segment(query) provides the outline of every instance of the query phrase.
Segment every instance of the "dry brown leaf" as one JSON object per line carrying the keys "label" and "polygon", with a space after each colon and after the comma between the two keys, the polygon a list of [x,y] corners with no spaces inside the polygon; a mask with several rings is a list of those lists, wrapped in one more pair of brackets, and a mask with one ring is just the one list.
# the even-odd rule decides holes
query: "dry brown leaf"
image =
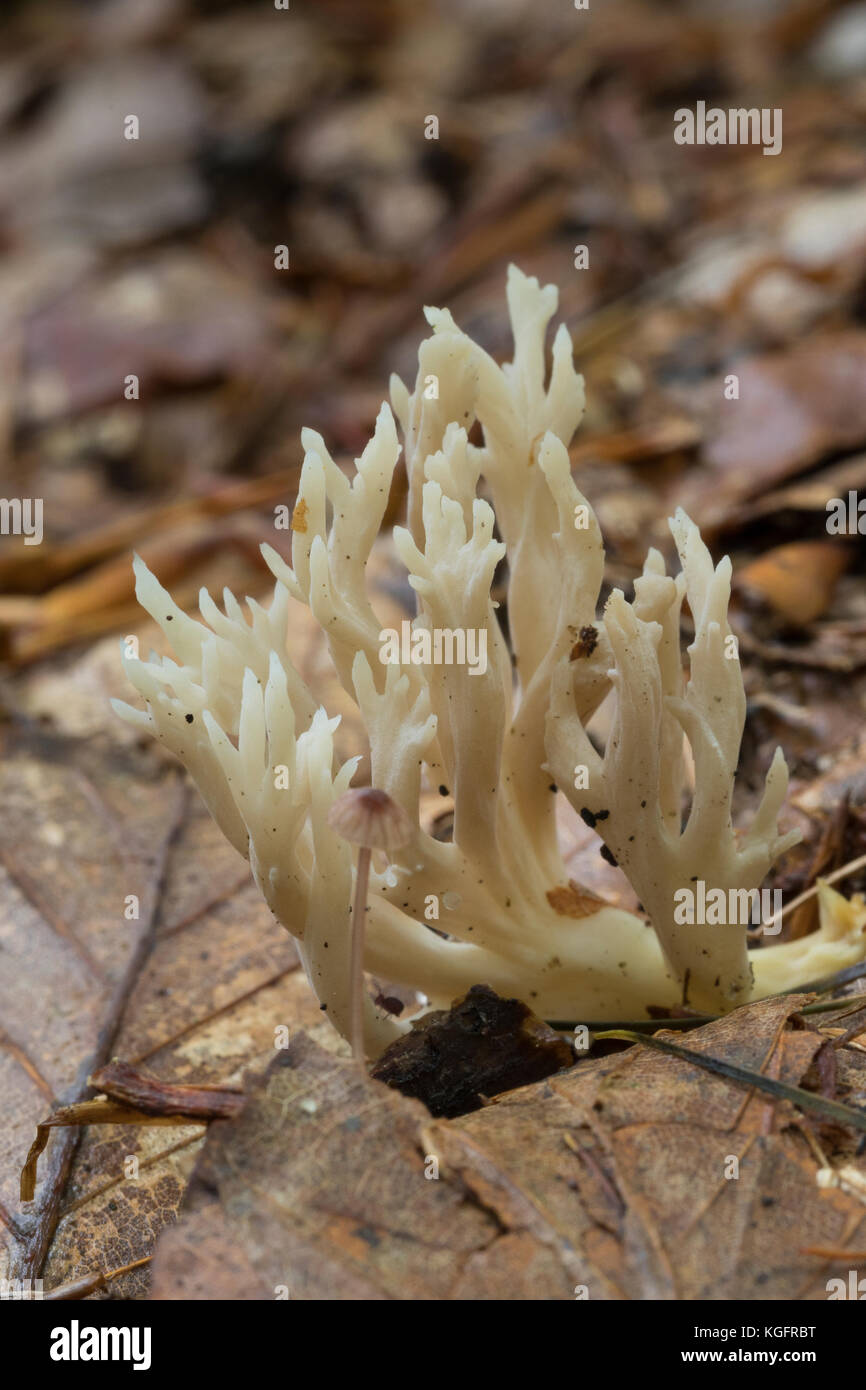
{"label": "dry brown leaf", "polygon": [[791,624],[804,627],[825,613],[832,602],[837,581],[847,567],[849,556],[843,547],[828,541],[801,541],[775,547],[738,570],[736,587],[758,596],[769,604],[778,615]]}
{"label": "dry brown leaf", "polygon": [[[118,758],[89,743],[16,728],[13,740],[6,734],[0,784],[5,813],[0,830],[0,859],[5,879],[0,960],[0,1058],[5,1074],[5,1120],[0,1150],[0,1216],[5,1211],[3,1261],[13,1278],[35,1276],[48,1247],[56,1220],[57,1206],[75,1144],[68,1131],[51,1144],[34,1208],[17,1218],[14,1172],[20,1166],[37,1122],[52,1105],[72,1102],[81,1096],[88,1072],[101,1061],[114,1036],[127,995],[141,967],[155,921],[168,847],[184,807],[181,779],[133,753]],[[138,898],[138,918],[123,918],[130,894]]]}
{"label": "dry brown leaf", "polygon": [[688,481],[677,500],[704,526],[719,525],[745,502],[817,462],[825,454],[861,445],[866,437],[866,333],[850,330],[837,333],[816,334],[787,352],[745,360],[730,369],[739,377],[739,400],[723,400],[720,386],[713,422],[708,426],[704,452],[707,469]]}
{"label": "dry brown leaf", "polygon": [[[292,940],[273,920],[250,876],[248,866],[227,843],[176,765],[154,746],[144,750],[107,708],[109,694],[130,695],[120,674],[119,643],[113,640],[63,669],[36,670],[14,692],[25,722],[7,727],[0,772],[6,814],[0,827],[0,863],[8,876],[0,950],[0,1064],[4,1071],[7,1123],[0,1145],[1,1274],[27,1278],[42,1269],[46,1290],[102,1270],[126,1267],[150,1254],[158,1230],[173,1219],[204,1132],[199,1124],[171,1128],[122,1125],[55,1130],[41,1159],[35,1203],[17,1214],[17,1176],[41,1119],[86,1095],[86,1078],[112,1055],[152,1070],[162,1082],[195,1085],[236,1083],[248,1066],[264,1067],[278,1041],[277,1030],[306,1029],[326,1047],[343,1048],[306,983]],[[300,672],[326,701],[337,693],[319,684],[325,637],[294,616],[289,641]],[[137,1297],[146,1290],[149,1272],[139,1267],[115,1281],[113,1296]],[[346,757],[362,750],[360,727],[347,701],[340,745]],[[124,920],[125,899],[132,893],[139,898],[139,920]]]}
{"label": "dry brown leaf", "polygon": [[[41,1164],[35,1204],[16,1215],[15,1170],[20,1167],[38,1122],[56,1105],[82,1096],[88,1075],[113,1050],[128,1060],[144,1060],[164,1079],[197,1083],[236,1078],[248,1063],[271,1056],[277,1027],[304,1024],[326,1038],[330,1031],[302,977],[291,940],[276,925],[249,880],[248,868],[227,844],[178,776],[159,761],[41,733],[27,744],[18,733],[16,756],[3,763],[0,779],[7,811],[0,848],[7,881],[0,962],[1,1054],[6,1098],[0,1190],[5,1221],[2,1269],[12,1277],[33,1277],[43,1263],[47,1289],[95,1269],[126,1265],[150,1253],[157,1230],[174,1216],[202,1130],[197,1124],[158,1132],[131,1126],[87,1130],[76,1155],[77,1132],[66,1130],[52,1137]],[[146,1287],[146,1274],[140,1270],[119,1281],[119,1292],[133,1297]],[[126,894],[139,896],[140,920],[123,920]]]}
{"label": "dry brown leaf", "polygon": [[[434,1299],[571,1299],[584,1293],[592,1299],[823,1299],[829,1264],[803,1252],[803,1246],[860,1249],[866,1232],[866,1212],[846,1190],[818,1188],[817,1162],[792,1110],[689,1064],[642,1048],[584,1063],[454,1121],[432,1121],[422,1106],[374,1082],[356,1066],[326,1055],[302,1036],[252,1086],[241,1118],[212,1125],[178,1223],[160,1237],[154,1264],[155,1298]],[[817,1034],[786,1031],[787,1019],[805,1001],[797,996],[755,1004],[689,1034],[688,1047],[797,1085],[822,1042]]]}

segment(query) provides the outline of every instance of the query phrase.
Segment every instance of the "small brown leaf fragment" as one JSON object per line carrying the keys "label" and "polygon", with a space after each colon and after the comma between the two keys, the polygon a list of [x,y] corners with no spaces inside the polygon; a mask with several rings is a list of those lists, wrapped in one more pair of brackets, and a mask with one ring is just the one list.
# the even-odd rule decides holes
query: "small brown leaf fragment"
{"label": "small brown leaf fragment", "polygon": [[95,1072],[89,1083],[107,1094],[61,1108],[37,1126],[37,1134],[20,1174],[20,1196],[22,1201],[32,1201],[35,1191],[38,1158],[47,1146],[51,1128],[101,1124],[186,1125],[218,1118],[234,1118],[243,1107],[244,1097],[241,1092],[230,1089],[206,1086],[194,1087],[164,1083],[126,1063],[115,1061]]}
{"label": "small brown leaf fragment", "polygon": [[374,1078],[424,1102],[432,1115],[452,1117],[480,1109],[485,1098],[543,1079],[573,1064],[575,1058],[569,1045],[518,999],[503,1000],[486,985],[476,985],[449,1010],[429,1013],[413,1024],[412,1031],[388,1047],[371,1070]]}
{"label": "small brown leaf fragment", "polygon": [[38,1159],[45,1149],[53,1128],[74,1128],[94,1124],[138,1124],[171,1125],[189,1124],[194,1121],[187,1117],[153,1115],[122,1103],[100,1097],[61,1108],[37,1126],[37,1132],[20,1174],[20,1201],[25,1202],[33,1201],[35,1193]]}
{"label": "small brown leaf fragment", "polygon": [[546,891],[546,897],[551,907],[560,915],[578,919],[593,915],[602,907],[607,906],[604,899],[577,884],[572,879],[566,887],[561,885]]}
{"label": "small brown leaf fragment", "polygon": [[293,513],[291,524],[291,531],[302,534],[306,534],[307,530],[307,521],[308,505],[305,498],[301,497],[298,500]]}

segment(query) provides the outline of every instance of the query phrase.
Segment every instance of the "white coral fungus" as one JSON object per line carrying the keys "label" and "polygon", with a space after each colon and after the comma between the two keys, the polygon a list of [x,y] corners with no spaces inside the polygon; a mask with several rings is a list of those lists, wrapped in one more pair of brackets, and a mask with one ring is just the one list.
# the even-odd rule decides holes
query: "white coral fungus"
{"label": "white coral fungus", "polygon": [[[559,326],[547,377],[544,342],[558,292],[510,268],[506,293],[515,345],[513,362],[500,367],[458,328],[447,310],[425,310],[433,334],[421,343],[415,391],[392,379],[392,407],[401,427],[409,487],[408,526],[394,529],[394,542],[418,597],[415,632],[470,631],[483,637],[487,656],[484,672],[456,663],[385,665],[380,659],[381,628],[367,595],[364,571],[383,518],[401,444],[387,404],[350,480],[333,461],[320,435],[307,429],[290,567],[272,548],[263,550],[276,581],[269,610],[224,591],[224,611],[202,590],[199,622],[182,612],[139,559],[135,565],[139,601],[171,640],[177,659],[124,660],[145,711],[115,702],[121,717],[149,730],[185,763],[224,834],[245,856],[274,915],[295,938],[311,984],[340,1032],[350,1030],[350,914],[357,850],[328,823],[329,809],[350,785],[358,759],[335,767],[335,727],[285,655],[289,595],[307,604],[324,633],[341,683],[357,703],[368,733],[373,785],[390,795],[412,821],[409,841],[371,871],[365,950],[366,970],[446,1004],[480,981],[528,1002],[542,1017],[577,1020],[631,1019],[686,998],[696,1008],[719,1011],[860,961],[866,953],[863,913],[822,913],[822,928],[804,940],[749,950],[746,925],[676,925],[673,895],[699,878],[711,888],[753,890],[797,835],[776,830],[788,776],[780,750],[772,761],[761,803],[746,833],[733,830],[730,806],[746,710],[742,676],[727,618],[731,567],[727,558],[715,567],[695,525],[680,511],[671,523],[682,573],[668,578],[660,553],[651,550],[631,602],[617,589],[596,617],[605,559],[599,525],[572,478],[567,447],[583,413],[583,381],[573,367],[571,337]],[[551,780],[596,827],[637,894],[650,920],[594,901],[569,882],[557,842]],[[453,842],[441,843],[419,825],[419,796],[424,776],[454,795]],[[364,1000],[365,1047],[373,1055],[407,1026]],[[617,706],[604,757],[595,752],[585,725],[612,686]],[[494,571],[507,554],[509,651],[490,596]],[[687,681],[681,667],[679,619],[684,598],[695,621]],[[695,792],[683,827],[683,737],[694,758]],[[446,906],[432,931],[424,915],[432,902]],[[471,446],[466,435],[478,419],[484,446]]]}

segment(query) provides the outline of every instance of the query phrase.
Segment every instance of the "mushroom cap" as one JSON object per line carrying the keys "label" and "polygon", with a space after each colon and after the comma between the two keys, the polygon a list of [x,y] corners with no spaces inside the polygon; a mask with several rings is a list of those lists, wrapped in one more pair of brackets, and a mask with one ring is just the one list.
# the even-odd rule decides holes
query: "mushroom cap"
{"label": "mushroom cap", "polygon": [[413,825],[405,810],[385,791],[375,787],[352,788],[335,800],[326,816],[329,826],[349,842],[367,848],[392,852],[404,846],[411,838]]}

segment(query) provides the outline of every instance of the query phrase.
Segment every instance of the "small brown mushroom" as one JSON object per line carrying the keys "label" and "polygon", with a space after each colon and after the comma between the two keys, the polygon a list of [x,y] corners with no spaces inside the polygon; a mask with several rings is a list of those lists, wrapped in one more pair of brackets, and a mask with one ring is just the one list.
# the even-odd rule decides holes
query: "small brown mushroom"
{"label": "small brown mushroom", "polygon": [[349,842],[358,846],[355,892],[353,901],[350,970],[350,994],[351,1002],[350,1041],[355,1059],[364,1063],[365,1057],[363,1034],[363,961],[365,925],[371,853],[375,848],[389,854],[403,847],[411,837],[414,825],[405,811],[385,790],[367,787],[351,789],[335,800],[328,813],[327,820],[331,828]]}

